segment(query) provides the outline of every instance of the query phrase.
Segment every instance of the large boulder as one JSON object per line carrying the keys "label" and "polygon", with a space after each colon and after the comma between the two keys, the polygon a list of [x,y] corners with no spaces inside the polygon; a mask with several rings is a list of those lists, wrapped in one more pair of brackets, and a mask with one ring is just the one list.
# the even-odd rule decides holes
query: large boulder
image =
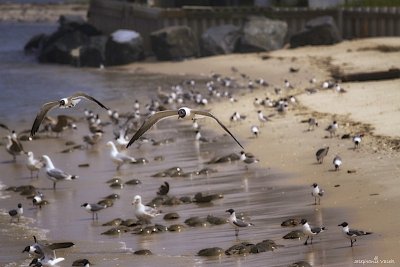
{"label": "large boulder", "polygon": [[116,31],[111,34],[107,41],[105,48],[105,62],[107,66],[115,65],[119,65],[131,63],[137,61],[144,59],[144,51],[143,40],[141,36],[138,32],[130,30],[125,30],[121,29]]}
{"label": "large boulder", "polygon": [[237,52],[254,52],[269,51],[279,49],[283,47],[284,41],[287,31],[287,23],[283,21],[277,20],[272,20],[265,17],[250,16],[247,21],[243,27],[243,34],[240,40]]}
{"label": "large boulder", "polygon": [[307,22],[305,26],[305,29],[298,33],[293,35],[290,39],[290,47],[293,48],[301,46],[312,45],[331,45],[342,41],[342,38],[333,18],[330,16],[321,16],[323,17],[318,17]]}
{"label": "large boulder", "polygon": [[225,25],[216,26],[209,28],[203,33],[201,37],[201,41],[202,55],[204,56],[208,56],[222,54],[226,54],[233,53],[241,35],[241,31],[239,27],[232,25],[229,24]]}
{"label": "large boulder", "polygon": [[89,41],[90,37],[100,35],[101,32],[89,24],[78,18],[68,19],[62,16],[59,20],[60,25],[57,31],[46,37],[41,45],[41,47],[38,58],[40,62],[67,64],[74,64],[77,56],[73,54],[80,47],[86,45]]}
{"label": "large boulder", "polygon": [[80,47],[79,54],[79,61],[78,65],[82,67],[99,67],[105,64],[106,60],[105,55],[105,49],[108,38],[107,36],[102,35],[100,36],[96,36],[90,37],[89,41],[87,42],[89,43],[84,46]]}
{"label": "large boulder", "polygon": [[186,58],[198,56],[199,50],[198,44],[196,38],[190,28],[186,26],[172,26],[151,33],[150,35],[152,50],[156,56],[158,60],[181,60]]}

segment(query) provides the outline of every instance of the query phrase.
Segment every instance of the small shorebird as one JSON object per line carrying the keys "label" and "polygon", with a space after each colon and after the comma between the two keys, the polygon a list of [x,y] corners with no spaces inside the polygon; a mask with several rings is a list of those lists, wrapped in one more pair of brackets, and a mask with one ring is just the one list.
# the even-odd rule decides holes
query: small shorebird
{"label": "small shorebird", "polygon": [[54,108],[58,107],[63,109],[64,108],[69,108],[73,107],[81,101],[81,99],[86,99],[92,101],[96,103],[103,108],[107,110],[109,109],[100,102],[91,96],[86,94],[82,92],[79,92],[69,96],[61,99],[57,101],[54,101],[48,102],[43,105],[38,113],[32,126],[31,132],[31,136],[34,136],[35,134],[38,130],[40,125],[47,113],[49,111]]}
{"label": "small shorebird", "polygon": [[16,156],[21,155],[25,153],[21,143],[18,139],[16,134],[13,130],[11,135],[7,135],[8,142],[6,145],[6,149],[9,154],[13,156],[13,162],[16,162]]}
{"label": "small shorebird", "polygon": [[106,145],[110,147],[110,156],[112,160],[117,166],[116,170],[119,170],[122,165],[126,163],[135,163],[136,161],[136,159],[132,157],[118,151],[115,145],[112,141],[108,141]]}
{"label": "small shorebird", "polygon": [[197,110],[193,110],[187,107],[183,107],[177,110],[166,110],[157,112],[152,115],[150,115],[140,128],[130,140],[127,146],[128,147],[139,138],[146,132],[156,123],[160,120],[165,118],[174,116],[178,116],[178,118],[189,120],[193,120],[197,115],[211,117],[236,141],[239,146],[243,148],[243,147],[239,142],[233,135],[215,116],[208,112],[204,111]]}
{"label": "small shorebird", "polygon": [[359,147],[359,146],[362,140],[363,134],[358,134],[354,136],[352,140],[353,140],[354,146],[355,144],[354,149],[360,148]]}
{"label": "small shorebird", "polygon": [[317,198],[318,200],[318,205],[320,205],[320,201],[322,196],[323,196],[324,192],[324,190],[320,188],[319,187],[317,183],[313,183],[312,186],[313,188],[311,194],[314,198],[315,202],[314,201],[314,205],[317,205]]}
{"label": "small shorebird", "polygon": [[134,214],[140,222],[141,221],[145,223],[145,224],[149,224],[151,223],[151,219],[160,214],[158,210],[148,206],[142,204],[141,196],[137,195],[136,195],[133,200],[132,204],[134,207]]}
{"label": "small shorebird", "polygon": [[316,153],[316,158],[318,163],[320,164],[324,163],[323,162],[324,157],[328,154],[329,148],[330,147],[326,147],[319,149]]}
{"label": "small shorebird", "polygon": [[308,120],[308,124],[309,126],[308,131],[311,131],[315,129],[315,127],[318,127],[318,123],[316,119],[314,118],[309,118]]}
{"label": "small shorebird", "polygon": [[44,167],[44,163],[41,161],[35,158],[34,159],[34,155],[32,151],[28,151],[30,152],[27,152],[27,158],[26,165],[29,170],[30,170],[31,178],[33,178],[33,172],[36,172],[36,176],[38,179],[39,175],[40,169]]}
{"label": "small shorebird", "polygon": [[337,172],[342,164],[342,159],[337,155],[336,155],[333,160],[333,164],[335,168],[335,172],[336,170]]}
{"label": "small shorebird", "polygon": [[18,223],[20,219],[20,217],[23,213],[23,208],[21,203],[20,203],[16,206],[18,207],[17,209],[13,209],[8,212],[11,218],[10,223],[13,222],[14,218],[15,220],[16,218]]}
{"label": "small shorebird", "polygon": [[356,241],[357,238],[365,235],[369,235],[373,233],[360,230],[350,229],[347,222],[343,222],[343,223],[338,225],[338,226],[342,226],[342,230],[345,237],[349,239],[350,239],[351,245],[352,248],[353,246],[353,245]]}
{"label": "small shorebird", "polygon": [[253,136],[253,137],[257,138],[260,132],[259,131],[259,127],[254,125],[250,127],[252,128],[250,129]]}
{"label": "small shorebird", "polygon": [[264,126],[264,122],[265,123],[268,121],[270,121],[269,117],[264,115],[263,114],[261,110],[259,110],[257,111],[258,115],[258,119],[261,124],[260,126],[262,126],[260,127]]}
{"label": "small shorebird", "polygon": [[107,206],[100,205],[95,203],[89,204],[90,203],[85,203],[80,206],[83,207],[84,207],[87,212],[92,213],[92,220],[98,220],[98,212],[106,208]]}
{"label": "small shorebird", "polygon": [[234,227],[235,231],[235,236],[238,237],[240,228],[245,228],[250,226],[254,226],[254,224],[245,222],[239,219],[237,219],[235,212],[233,209],[230,209],[226,210],[230,215],[227,220],[229,224],[230,224]]}
{"label": "small shorebird", "polygon": [[325,130],[329,132],[330,133],[330,137],[332,137],[336,135],[336,132],[338,128],[338,124],[337,121],[333,121],[333,123],[328,126]]}
{"label": "small shorebird", "polygon": [[49,179],[53,181],[53,188],[55,191],[56,187],[56,183],[60,181],[69,180],[73,180],[78,178],[78,176],[74,175],[72,175],[64,171],[54,167],[54,166],[51,160],[48,155],[43,155],[42,158],[45,161],[46,171],[47,174]]}
{"label": "small shorebird", "polygon": [[306,219],[302,219],[301,222],[302,226],[302,230],[305,236],[306,234],[307,238],[304,244],[305,245],[309,244],[308,243],[309,238],[311,237],[311,243],[312,245],[313,237],[326,230],[326,228],[322,226],[320,227],[311,227],[308,223]]}
{"label": "small shorebird", "polygon": [[45,202],[48,202],[44,200],[44,195],[40,192],[38,191],[35,195],[32,200],[33,206],[39,206],[39,209],[41,209],[41,206],[45,204]]}

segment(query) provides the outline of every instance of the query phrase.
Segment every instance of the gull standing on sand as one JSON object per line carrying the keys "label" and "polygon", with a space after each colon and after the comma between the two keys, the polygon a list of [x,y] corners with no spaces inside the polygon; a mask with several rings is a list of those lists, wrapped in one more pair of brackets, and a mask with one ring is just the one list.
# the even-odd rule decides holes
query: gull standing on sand
{"label": "gull standing on sand", "polygon": [[38,130],[40,125],[47,113],[49,111],[54,108],[58,107],[62,109],[66,108],[70,108],[73,107],[81,101],[81,99],[86,99],[92,101],[96,103],[103,108],[107,110],[109,109],[100,102],[91,96],[86,94],[82,92],[79,92],[69,96],[61,99],[57,101],[54,101],[48,102],[43,105],[38,113],[32,126],[31,132],[31,136],[34,136],[35,134]]}
{"label": "gull standing on sand", "polygon": [[157,112],[152,115],[150,115],[140,128],[130,140],[127,146],[128,147],[138,139],[146,132],[156,123],[160,120],[165,118],[174,116],[178,116],[178,118],[189,120],[193,120],[197,115],[211,117],[236,141],[239,146],[243,148],[243,147],[239,142],[233,135],[215,116],[208,112],[204,111],[197,110],[193,110],[187,107],[183,107],[177,110],[166,110]]}
{"label": "gull standing on sand", "polygon": [[362,140],[363,135],[362,134],[358,134],[353,137],[353,142],[355,146],[354,145],[354,149],[360,148],[359,147],[359,146]]}
{"label": "gull standing on sand", "polygon": [[259,127],[254,125],[250,127],[252,128],[250,129],[253,137],[257,138],[259,134]]}
{"label": "gull standing on sand", "polygon": [[106,145],[110,147],[110,156],[112,160],[117,166],[116,170],[119,170],[122,165],[126,163],[136,163],[136,159],[132,157],[118,151],[115,145],[112,141],[108,141]]}
{"label": "gull standing on sand", "polygon": [[342,230],[345,237],[351,240],[351,247],[353,247],[353,245],[356,241],[356,238],[366,235],[369,235],[373,233],[371,232],[367,232],[360,230],[350,229],[347,222],[343,222],[343,223],[338,225],[338,226],[342,226]]}
{"label": "gull standing on sand", "polygon": [[318,205],[320,205],[320,201],[322,196],[323,196],[324,192],[324,190],[320,188],[319,187],[317,183],[313,183],[312,186],[313,188],[311,194],[314,198],[315,202],[314,201],[314,205],[317,205],[317,198],[318,200]]}
{"label": "gull standing on sand", "polygon": [[87,212],[92,213],[92,220],[94,221],[96,217],[96,220],[98,220],[98,212],[106,208],[108,206],[104,206],[99,204],[94,203],[90,204],[89,203],[85,203],[80,206],[83,207],[84,207]]}
{"label": "gull standing on sand", "polygon": [[328,126],[325,130],[329,132],[330,133],[330,137],[332,137],[336,135],[336,132],[338,128],[338,124],[337,121],[333,121],[333,123]]}
{"label": "gull standing on sand", "polygon": [[64,171],[59,169],[54,166],[51,160],[48,155],[43,155],[42,158],[45,161],[46,171],[47,174],[49,179],[53,181],[53,188],[55,191],[56,187],[56,183],[61,181],[68,180],[73,180],[79,178],[78,176],[74,175],[72,175]]}
{"label": "gull standing on sand", "polygon": [[257,111],[258,115],[258,119],[261,124],[261,127],[263,127],[265,122],[269,121],[269,118],[266,116],[264,116],[261,110],[259,110]]}
{"label": "gull standing on sand", "polygon": [[10,223],[13,222],[14,218],[15,220],[16,218],[18,223],[20,219],[20,217],[23,213],[23,208],[21,203],[20,203],[16,206],[18,207],[17,209],[13,209],[8,212],[11,218]]}
{"label": "gull standing on sand", "polygon": [[315,127],[318,127],[318,123],[316,119],[314,118],[309,118],[308,120],[308,124],[309,126],[308,131],[311,131],[315,129]]}
{"label": "gull standing on sand", "polygon": [[30,152],[27,152],[27,158],[26,165],[29,170],[30,170],[31,178],[33,178],[33,172],[36,172],[36,178],[40,177],[39,176],[40,169],[44,167],[44,163],[41,161],[35,158],[34,159],[34,155],[32,151],[28,151]]}
{"label": "gull standing on sand", "polygon": [[132,204],[134,207],[134,214],[140,222],[141,221],[145,223],[145,224],[149,224],[151,223],[151,219],[160,214],[159,211],[149,206],[146,206],[142,204],[141,196],[137,195],[136,195],[133,200]]}
{"label": "gull standing on sand", "polygon": [[235,230],[235,236],[238,237],[240,228],[245,228],[250,226],[254,226],[254,224],[245,222],[239,219],[237,219],[235,212],[233,209],[229,209],[225,211],[230,214],[230,215],[227,220],[229,224],[233,226]]}
{"label": "gull standing on sand", "polygon": [[335,172],[336,170],[337,172],[342,164],[342,160],[340,156],[336,155],[333,160],[333,164],[335,168]]}
{"label": "gull standing on sand", "polygon": [[25,154],[24,150],[22,146],[22,145],[18,139],[16,134],[13,130],[11,135],[7,135],[8,142],[6,146],[6,149],[9,154],[13,156],[13,162],[16,162],[16,156],[20,155]]}
{"label": "gull standing on sand", "polygon": [[309,244],[308,243],[309,238],[311,237],[311,243],[312,245],[313,237],[326,230],[325,227],[321,226],[321,227],[311,227],[308,223],[306,219],[302,219],[301,222],[302,226],[302,230],[305,236],[306,234],[307,238],[304,244],[305,245]]}
{"label": "gull standing on sand", "polygon": [[329,148],[330,147],[326,147],[319,149],[316,153],[316,158],[318,163],[320,164],[324,163],[323,162],[324,157],[328,154]]}

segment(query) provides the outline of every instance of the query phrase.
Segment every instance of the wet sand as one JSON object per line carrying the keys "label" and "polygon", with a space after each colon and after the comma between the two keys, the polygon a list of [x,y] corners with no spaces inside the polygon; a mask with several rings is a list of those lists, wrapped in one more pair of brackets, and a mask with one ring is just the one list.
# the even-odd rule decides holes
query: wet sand
{"label": "wet sand", "polygon": [[[211,120],[200,120],[207,138],[216,138],[218,142],[196,145],[190,123],[178,122],[162,122],[147,135],[157,138],[179,137],[174,144],[158,147],[148,146],[128,150],[136,157],[147,157],[151,162],[145,165],[124,166],[119,173],[110,161],[105,143],[112,138],[112,130],[108,127],[104,141],[97,148],[60,155],[66,139],[81,143],[81,134],[87,131],[83,122],[78,125],[81,130],[58,139],[45,139],[23,144],[38,155],[49,153],[57,166],[79,175],[79,180],[59,184],[56,191],[51,190],[51,183],[42,172],[39,180],[30,180],[22,158],[15,164],[1,163],[2,182],[8,186],[30,183],[42,189],[51,204],[39,210],[30,207],[28,200],[13,193],[1,192],[11,197],[2,200],[2,207],[12,208],[18,200],[25,204],[26,212],[22,222],[34,227],[50,230],[43,236],[52,241],[74,241],[76,246],[57,255],[68,258],[61,266],[67,266],[76,258],[88,257],[97,266],[126,266],[133,262],[139,266],[200,266],[204,265],[285,266],[295,261],[306,260],[314,266],[353,266],[355,260],[373,260],[376,255],[381,260],[400,261],[397,251],[399,234],[391,230],[398,224],[399,197],[397,191],[399,171],[398,151],[392,148],[398,135],[377,136],[371,128],[356,121],[372,124],[379,134],[380,126],[360,117],[339,113],[340,106],[335,106],[328,110],[307,103],[319,102],[318,98],[340,99],[336,105],[350,106],[356,100],[352,94],[338,96],[332,92],[322,92],[309,96],[301,93],[308,84],[308,80],[314,76],[320,81],[328,76],[325,59],[326,55],[345,53],[339,45],[328,49],[310,48],[272,52],[268,61],[260,58],[265,54],[232,55],[173,63],[142,63],[110,69],[105,72],[123,72],[198,75],[204,79],[213,71],[241,79],[229,69],[233,66],[254,79],[262,77],[272,85],[266,89],[238,90],[235,95],[239,102],[217,101],[207,107],[225,123],[244,145],[247,151],[256,155],[261,160],[257,166],[250,166],[248,171],[240,162],[207,166],[219,171],[210,175],[181,178],[153,178],[152,174],[173,166],[180,166],[186,171],[199,170],[207,165],[203,163],[215,156],[241,151],[239,147]],[[226,216],[225,209],[232,208],[246,213],[256,227],[240,231],[240,241],[259,242],[265,239],[271,239],[285,246],[274,251],[246,256],[223,256],[217,260],[194,256],[200,249],[216,246],[226,249],[236,243],[233,229],[228,225],[199,228],[186,228],[182,233],[162,233],[146,236],[125,233],[116,238],[99,234],[109,228],[98,225],[115,217],[132,218],[131,203],[133,195],[140,193],[146,202],[156,196],[155,192],[163,181],[171,182],[171,195],[193,195],[197,192],[223,193],[224,197],[210,206],[188,204],[161,207],[163,213],[177,211],[182,217],[176,223],[181,223],[190,216]],[[252,104],[254,97],[275,97],[273,87],[281,87],[286,77],[297,87],[291,93],[296,94],[301,101],[284,115],[276,115],[262,128],[260,138],[251,138],[250,125],[257,124],[256,109]],[[304,240],[283,240],[282,236],[295,228],[282,228],[279,223],[290,217],[306,217],[312,225],[323,224],[329,229],[316,238],[313,245],[303,246]],[[122,196],[112,207],[99,214],[99,223],[92,223],[89,215],[79,206],[84,202],[94,202],[114,191]],[[352,141],[324,137],[329,134],[323,130],[334,118],[340,122],[339,134],[368,130],[359,150],[354,151]],[[30,244],[32,232],[21,231],[18,241],[9,236],[14,248],[22,247],[1,260],[1,264],[9,262],[29,263],[21,252],[25,244]],[[374,232],[374,234],[359,240],[353,249],[349,247],[349,241],[343,238],[337,224],[346,221],[353,227]],[[138,186],[126,186],[120,190],[110,189],[105,181],[117,174],[125,181],[138,177],[143,183]],[[310,184],[317,182],[326,192],[319,206],[313,206]],[[326,144],[332,147],[323,165],[316,165],[315,151]],[[300,121],[308,118],[311,114],[319,119],[320,127],[311,132],[306,131],[308,126]],[[230,124],[229,117],[235,110],[249,117],[244,123]],[[334,154],[340,154],[344,162],[342,170],[334,173],[331,162]],[[123,110],[131,109],[131,103],[113,98],[108,104]],[[130,252],[146,248],[152,250],[155,256],[135,256]],[[385,92],[386,85],[378,90],[367,90],[369,96]],[[17,124],[20,128],[29,127],[29,119],[25,118]],[[3,148],[0,155],[3,162],[10,158]],[[294,74],[288,73],[291,66],[299,67],[300,71]],[[169,225],[160,215],[153,222]],[[154,156],[164,155],[165,161],[154,162]],[[77,168],[79,163],[90,163],[90,168]],[[350,44],[354,49],[365,44],[361,42]],[[360,90],[351,86],[344,85],[345,90]],[[372,103],[362,108],[367,111],[373,107]],[[7,223],[8,218],[3,216],[2,223]],[[266,108],[266,114],[275,112]],[[400,94],[392,90],[395,98]],[[393,116],[387,116],[388,124]],[[84,111],[81,107],[76,114]],[[346,173],[351,169],[356,173]],[[319,59],[317,53],[323,53]]]}

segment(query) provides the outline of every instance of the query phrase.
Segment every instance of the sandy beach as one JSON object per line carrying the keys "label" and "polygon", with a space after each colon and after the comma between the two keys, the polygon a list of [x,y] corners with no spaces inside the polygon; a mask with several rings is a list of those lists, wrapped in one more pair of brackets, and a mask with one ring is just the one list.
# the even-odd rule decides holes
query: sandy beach
{"label": "sandy beach", "polygon": [[[316,182],[326,189],[321,209],[345,210],[344,217],[335,218],[330,224],[330,230],[339,234],[340,230],[334,226],[346,220],[356,227],[363,228],[376,234],[367,241],[379,250],[366,261],[376,256],[382,260],[393,260],[399,264],[400,259],[396,248],[399,244],[399,233],[395,230],[398,226],[399,216],[395,211],[400,209],[400,194],[398,193],[400,169],[399,160],[399,129],[400,107],[398,103],[400,99],[399,79],[372,82],[340,83],[347,93],[338,94],[331,90],[321,89],[321,82],[331,79],[330,68],[335,67],[349,73],[353,72],[383,70],[400,67],[400,52],[386,53],[374,49],[379,45],[399,48],[399,38],[379,38],[343,42],[335,46],[288,49],[266,53],[218,56],[173,63],[139,63],[119,68],[123,71],[136,72],[157,72],[167,74],[194,75],[208,75],[212,72],[240,79],[239,75],[232,72],[230,67],[234,67],[252,79],[262,78],[270,83],[270,87],[256,89],[252,92],[236,96],[238,102],[233,104],[228,102],[211,105],[211,111],[228,122],[229,117],[235,111],[248,116],[244,123],[231,126],[233,131],[246,141],[246,151],[255,154],[260,160],[262,168],[275,167],[290,173],[295,177],[289,183],[306,187]],[[259,139],[251,138],[250,126],[259,124],[256,113],[259,108],[253,106],[254,97],[261,99],[267,96],[273,99],[280,97],[274,94],[273,87],[283,88],[285,78],[289,80],[295,88],[290,91],[286,91],[284,95],[295,95],[298,102],[283,116],[275,116],[263,127]],[[342,134],[365,133],[360,149],[354,150],[351,140],[340,140]],[[323,146],[331,146],[326,161],[321,165],[316,165],[315,152]],[[329,134],[324,130],[333,120],[337,120],[339,124],[338,137],[328,138]],[[307,124],[300,122],[313,116],[318,119],[320,126],[311,132],[307,131]],[[344,162],[340,172],[333,171],[332,159],[336,155],[340,155]],[[311,87],[319,89],[317,93],[309,95],[304,90]],[[317,78],[316,85],[309,85],[310,78]],[[299,72],[293,73],[289,72],[290,67],[299,68]],[[356,260],[358,251],[349,249]],[[275,113],[272,109],[265,109],[264,114]]]}

